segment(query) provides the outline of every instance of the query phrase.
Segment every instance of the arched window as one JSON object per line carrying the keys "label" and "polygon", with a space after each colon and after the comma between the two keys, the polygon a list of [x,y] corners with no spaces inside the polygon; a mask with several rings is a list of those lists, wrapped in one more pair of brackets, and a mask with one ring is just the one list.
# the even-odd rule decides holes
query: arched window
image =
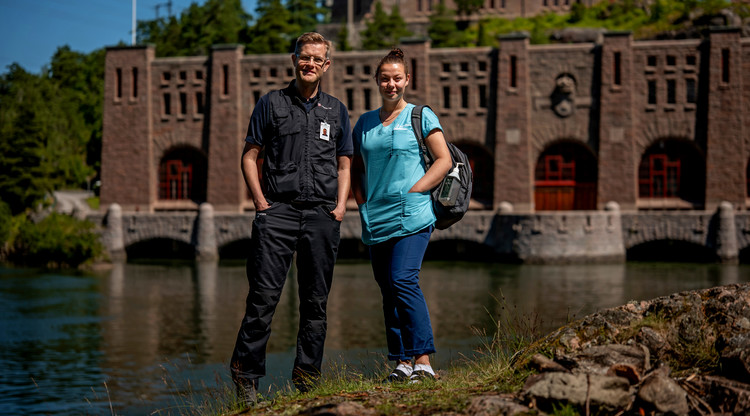
{"label": "arched window", "polygon": [[[638,173],[639,196],[647,206],[650,200],[674,201],[675,203],[685,205],[686,208],[696,207],[703,204],[705,196],[705,162],[703,156],[693,142],[682,140],[660,140],[647,149],[640,161]],[[663,204],[659,206],[669,207]]]}
{"label": "arched window", "polygon": [[540,156],[535,167],[535,210],[591,210],[596,209],[597,199],[597,167],[596,160],[591,152],[583,145],[573,142],[560,142],[549,146]]}
{"label": "arched window", "polygon": [[206,198],[206,188],[207,166],[205,156],[197,150],[185,147],[172,150],[163,157],[159,167],[159,200],[189,200],[197,202],[204,202]]}
{"label": "arched window", "polygon": [[469,157],[473,175],[472,196],[472,200],[479,203],[488,209],[492,208],[494,187],[494,159],[490,153],[483,147],[469,142],[460,142],[455,144]]}

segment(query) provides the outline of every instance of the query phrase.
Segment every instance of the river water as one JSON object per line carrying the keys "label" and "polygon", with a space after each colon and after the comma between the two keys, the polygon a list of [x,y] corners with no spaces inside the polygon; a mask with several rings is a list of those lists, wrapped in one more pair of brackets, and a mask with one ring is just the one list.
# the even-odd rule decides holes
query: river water
{"label": "river water", "polygon": [[[90,274],[41,272],[28,269],[0,268],[0,414],[186,414],[211,392],[224,391],[230,386],[227,369],[244,306],[247,287],[243,264],[114,264],[111,270]],[[484,339],[476,330],[492,333],[496,319],[505,312],[541,334],[587,314],[633,300],[644,300],[681,291],[750,281],[750,266],[649,263],[551,266],[445,262],[425,262],[420,281],[429,306],[438,352],[432,359],[437,368],[444,368],[471,355]],[[346,364],[349,369],[370,376],[381,376],[387,369],[380,295],[367,261],[339,261],[330,298],[325,366]],[[268,350],[268,376],[261,381],[261,390],[271,392],[287,389],[294,353],[297,325],[295,279],[288,280],[274,319]]]}

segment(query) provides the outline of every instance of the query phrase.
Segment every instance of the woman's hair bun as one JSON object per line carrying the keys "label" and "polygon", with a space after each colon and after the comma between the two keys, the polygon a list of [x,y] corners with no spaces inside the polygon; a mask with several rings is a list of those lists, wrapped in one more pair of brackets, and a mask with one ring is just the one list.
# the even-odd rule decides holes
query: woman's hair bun
{"label": "woman's hair bun", "polygon": [[399,48],[394,48],[389,52],[388,56],[394,56],[400,59],[403,59],[404,57],[404,52]]}

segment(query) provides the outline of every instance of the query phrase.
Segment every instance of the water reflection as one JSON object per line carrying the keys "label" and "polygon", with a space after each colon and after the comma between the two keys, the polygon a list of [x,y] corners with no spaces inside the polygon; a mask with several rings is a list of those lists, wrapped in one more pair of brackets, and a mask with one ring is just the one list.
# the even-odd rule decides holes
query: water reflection
{"label": "water reflection", "polygon": [[[243,311],[247,287],[244,266],[209,263],[180,265],[115,264],[109,272],[99,276],[53,275],[23,270],[0,269],[0,408],[11,414],[42,413],[56,414],[109,413],[110,404],[118,414],[142,414],[186,404],[174,393],[220,388],[228,381],[227,366]],[[637,263],[610,265],[527,266],[469,263],[427,262],[423,268],[421,285],[429,304],[438,352],[433,361],[442,367],[470,351],[480,342],[471,327],[490,328],[504,307],[526,317],[538,316],[545,331],[600,309],[619,305],[629,300],[647,299],[680,291],[750,281],[750,266]],[[344,360],[365,374],[382,369],[385,347],[380,295],[368,262],[346,261],[338,263],[329,302],[329,330],[326,345],[326,365]],[[293,278],[287,281],[273,322],[268,361],[269,376],[263,384],[284,385],[291,370],[298,323],[297,286]]]}

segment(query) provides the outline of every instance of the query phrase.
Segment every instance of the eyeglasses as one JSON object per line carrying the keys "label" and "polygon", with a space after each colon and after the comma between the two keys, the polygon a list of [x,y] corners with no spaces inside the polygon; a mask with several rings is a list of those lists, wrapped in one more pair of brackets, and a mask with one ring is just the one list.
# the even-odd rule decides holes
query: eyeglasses
{"label": "eyeglasses", "polygon": [[299,63],[313,63],[317,66],[321,66],[328,60],[318,57],[296,54]]}

